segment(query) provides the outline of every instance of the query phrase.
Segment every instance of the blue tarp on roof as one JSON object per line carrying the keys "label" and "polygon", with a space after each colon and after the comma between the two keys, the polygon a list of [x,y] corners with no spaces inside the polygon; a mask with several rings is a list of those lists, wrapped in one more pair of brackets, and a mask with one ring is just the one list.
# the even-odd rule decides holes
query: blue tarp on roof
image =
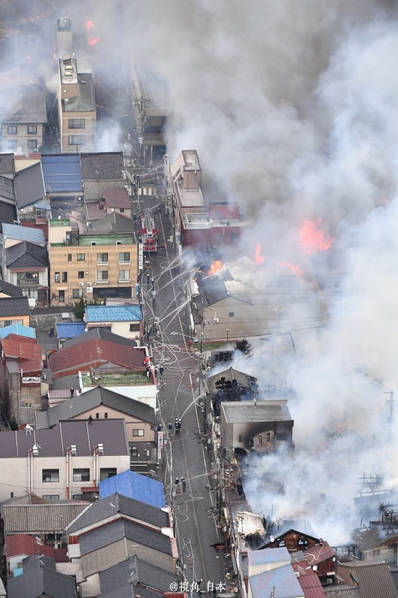
{"label": "blue tarp on roof", "polygon": [[165,501],[163,485],[161,482],[140,474],[128,470],[99,482],[99,492],[101,500],[116,493],[156,507],[161,508],[165,506]]}
{"label": "blue tarp on roof", "polygon": [[88,323],[97,322],[110,322],[133,321],[142,321],[142,316],[141,307],[138,305],[128,305],[108,306],[86,306],[86,320]]}
{"label": "blue tarp on roof", "polygon": [[48,193],[55,192],[82,192],[82,185],[80,159],[79,154],[56,154],[52,155],[43,155],[41,159],[42,163],[42,167],[46,190]]}
{"label": "blue tarp on roof", "polygon": [[69,339],[74,338],[81,335],[85,333],[85,324],[82,322],[67,322],[65,323],[57,323],[56,325],[57,335],[58,339]]}
{"label": "blue tarp on roof", "polygon": [[4,339],[11,334],[22,336],[35,339],[36,337],[36,332],[34,328],[26,326],[19,324],[12,324],[2,328],[0,328],[0,339]]}

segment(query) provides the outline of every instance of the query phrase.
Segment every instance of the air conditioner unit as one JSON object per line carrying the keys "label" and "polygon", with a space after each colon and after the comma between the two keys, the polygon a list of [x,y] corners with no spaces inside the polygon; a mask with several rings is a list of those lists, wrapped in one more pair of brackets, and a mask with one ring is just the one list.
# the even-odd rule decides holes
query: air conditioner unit
{"label": "air conditioner unit", "polygon": [[79,282],[79,286],[83,287],[85,283],[83,282]]}
{"label": "air conditioner unit", "polygon": [[72,444],[70,448],[70,451],[72,456],[76,456],[77,452],[77,448],[76,445]]}
{"label": "air conditioner unit", "polygon": [[215,316],[213,319],[213,323],[219,323],[219,321],[220,321],[218,317]]}

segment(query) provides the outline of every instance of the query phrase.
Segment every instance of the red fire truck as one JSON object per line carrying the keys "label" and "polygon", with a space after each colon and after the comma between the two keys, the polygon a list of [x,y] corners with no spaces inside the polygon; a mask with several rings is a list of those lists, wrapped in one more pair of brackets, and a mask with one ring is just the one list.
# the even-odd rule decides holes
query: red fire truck
{"label": "red fire truck", "polygon": [[155,227],[154,219],[150,212],[146,211],[145,213],[141,215],[141,235],[143,247],[143,252],[157,252],[158,246],[158,232]]}

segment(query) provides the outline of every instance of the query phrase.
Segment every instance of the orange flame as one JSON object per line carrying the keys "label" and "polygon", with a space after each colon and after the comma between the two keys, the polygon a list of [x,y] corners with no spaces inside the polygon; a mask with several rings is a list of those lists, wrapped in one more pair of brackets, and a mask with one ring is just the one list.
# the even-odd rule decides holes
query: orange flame
{"label": "orange flame", "polygon": [[311,254],[329,249],[332,245],[334,240],[333,237],[328,237],[322,229],[321,226],[321,219],[315,220],[305,220],[299,231],[299,236],[300,242],[306,254]]}
{"label": "orange flame", "polygon": [[88,45],[90,46],[94,46],[98,44],[100,40],[98,39],[100,38],[89,38],[88,41]]}
{"label": "orange flame", "polygon": [[223,266],[223,265],[222,261],[218,260],[214,260],[216,261],[213,261],[210,268],[208,272],[208,275],[211,276],[222,270]]}
{"label": "orange flame", "polygon": [[262,250],[262,246],[261,243],[257,243],[255,249],[255,260],[256,264],[262,264],[265,262],[265,258],[261,255]]}
{"label": "orange flame", "polygon": [[288,268],[298,277],[301,278],[303,277],[303,271],[299,266],[292,264],[288,262],[283,262],[279,264],[281,265],[280,266]]}
{"label": "orange flame", "polygon": [[86,30],[86,31],[90,31],[93,27],[94,29],[95,24],[93,20],[89,19],[90,20],[87,20],[85,24]]}

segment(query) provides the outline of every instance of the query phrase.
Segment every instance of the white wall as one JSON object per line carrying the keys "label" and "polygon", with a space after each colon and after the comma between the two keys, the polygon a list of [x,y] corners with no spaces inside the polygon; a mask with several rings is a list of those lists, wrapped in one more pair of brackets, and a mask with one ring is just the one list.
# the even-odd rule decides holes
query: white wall
{"label": "white wall", "polygon": [[[155,409],[156,409],[157,405],[157,389],[156,385],[149,384],[147,385],[121,386],[104,386],[104,388],[129,398],[131,398],[144,403]],[[81,389],[82,393],[86,392],[96,387],[91,386],[89,387],[85,387]]]}
{"label": "white wall", "polygon": [[[111,327],[111,332],[118,335],[128,338],[135,339],[139,340],[140,336],[140,331],[131,331],[129,330],[131,322],[112,322]],[[134,322],[138,324],[140,322]]]}
{"label": "white wall", "polygon": [[[39,457],[26,458],[0,458],[0,502],[9,499],[12,491],[16,497],[32,492],[40,496],[53,494],[59,495],[61,500],[67,498],[67,462],[66,457]],[[71,469],[90,468],[90,482],[72,482],[70,495],[81,494],[81,487],[89,487],[93,485],[94,479],[98,484],[98,473],[94,473],[94,456],[76,456],[71,458]],[[98,456],[98,472],[100,468],[116,467],[118,473],[130,469],[130,455],[114,456]],[[59,482],[42,482],[42,469],[59,469]],[[29,488],[28,477],[28,464],[30,460],[32,465],[33,479]]]}

